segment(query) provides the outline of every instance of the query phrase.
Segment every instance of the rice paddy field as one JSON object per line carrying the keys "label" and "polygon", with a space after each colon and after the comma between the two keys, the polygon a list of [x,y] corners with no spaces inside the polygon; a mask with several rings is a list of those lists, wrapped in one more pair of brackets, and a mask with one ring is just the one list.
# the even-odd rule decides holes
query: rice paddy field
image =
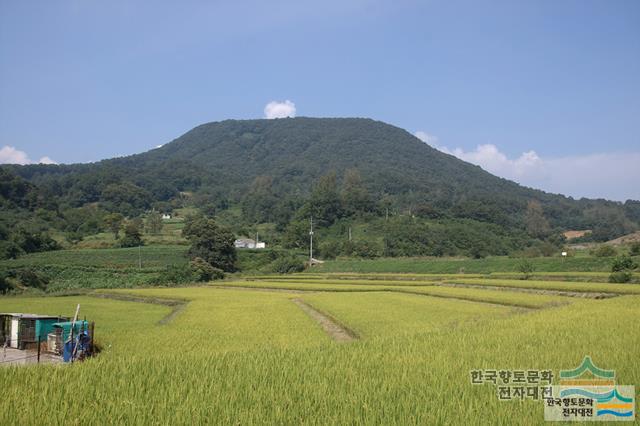
{"label": "rice paddy field", "polygon": [[[96,322],[96,338],[103,350],[97,357],[74,365],[4,366],[0,369],[0,424],[483,424],[543,424],[543,401],[525,400],[499,401],[495,385],[473,385],[470,379],[470,370],[546,370],[575,369],[588,354],[599,367],[615,370],[619,384],[640,385],[640,285],[599,283],[596,279],[572,281],[570,275],[537,276],[529,280],[469,274],[335,273],[319,273],[288,276],[258,276],[212,283],[200,287],[104,289],[77,296],[53,297],[0,297],[0,312],[31,312],[71,316],[78,302],[82,315]],[[156,303],[166,299],[174,301],[174,307]]]}

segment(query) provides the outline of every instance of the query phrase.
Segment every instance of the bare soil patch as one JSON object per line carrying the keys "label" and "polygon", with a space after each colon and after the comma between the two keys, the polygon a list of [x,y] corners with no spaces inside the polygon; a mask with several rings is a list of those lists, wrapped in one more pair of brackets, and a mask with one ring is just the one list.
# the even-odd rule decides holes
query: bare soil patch
{"label": "bare soil patch", "polygon": [[[4,366],[27,365],[38,365],[38,356],[36,350],[20,350],[13,348],[0,348],[0,367]],[[39,364],[58,364],[63,362],[62,357],[43,351],[40,355]]]}

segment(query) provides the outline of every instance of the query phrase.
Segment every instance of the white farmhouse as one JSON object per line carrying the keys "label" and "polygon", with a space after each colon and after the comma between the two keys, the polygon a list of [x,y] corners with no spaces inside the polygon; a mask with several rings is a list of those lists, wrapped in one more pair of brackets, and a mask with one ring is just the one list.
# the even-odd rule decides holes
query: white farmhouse
{"label": "white farmhouse", "polygon": [[255,240],[247,238],[244,238],[240,239],[235,239],[234,244],[235,248],[240,249],[262,249],[266,248],[266,243],[264,242],[259,242],[261,241],[256,242]]}

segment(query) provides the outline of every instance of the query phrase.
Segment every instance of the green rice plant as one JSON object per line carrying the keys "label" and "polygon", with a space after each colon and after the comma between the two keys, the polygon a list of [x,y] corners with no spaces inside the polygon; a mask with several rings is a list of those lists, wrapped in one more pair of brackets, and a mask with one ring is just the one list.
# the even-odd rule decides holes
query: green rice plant
{"label": "green rice plant", "polygon": [[[303,291],[340,292],[396,292],[447,298],[505,305],[510,306],[535,309],[559,305],[570,302],[568,298],[556,296],[552,296],[505,291],[485,289],[446,287],[439,286],[432,283],[425,283],[418,285],[412,282],[403,282],[387,284],[389,282],[381,281],[361,281],[354,285],[351,281],[339,282],[327,281],[294,283],[289,281],[236,281],[232,282],[220,283],[220,286],[240,287],[261,289]],[[374,285],[367,285],[370,282]]]}
{"label": "green rice plant", "polygon": [[640,285],[632,284],[594,283],[586,282],[548,281],[525,280],[487,279],[452,279],[445,282],[460,284],[479,286],[496,287],[537,289],[542,290],[550,290],[570,292],[603,293],[628,294],[640,294]]}
{"label": "green rice plant", "polygon": [[426,286],[415,287],[405,286],[407,287],[395,288],[392,291],[420,294],[437,297],[451,298],[465,300],[487,303],[491,303],[509,306],[537,309],[563,305],[573,301],[567,297],[523,293],[498,290],[467,288],[436,286],[424,287]]}
{"label": "green rice plant", "polygon": [[[479,273],[484,274],[498,272],[504,272],[517,273],[521,259],[502,256],[503,257],[489,257],[482,259],[456,258],[382,258],[373,260],[355,259],[341,259],[327,261],[321,265],[314,266],[312,273],[340,272],[377,273],[461,273]],[[591,256],[567,257],[551,257],[529,258],[535,271],[560,272],[582,272],[587,271],[602,272],[610,270],[610,259]]]}
{"label": "green rice plant", "polygon": [[230,287],[281,290],[304,291],[318,291],[341,292],[366,291],[383,291],[392,286],[378,284],[368,285],[366,283],[358,284],[353,284],[340,282],[336,283],[327,282],[313,283],[304,282],[272,281],[226,281],[222,282],[212,282],[208,284],[213,287]]}
{"label": "green rice plant", "polygon": [[302,296],[303,299],[314,307],[337,318],[364,339],[371,339],[395,337],[401,334],[412,334],[459,326],[466,321],[478,321],[482,318],[504,317],[510,314],[511,310],[507,307],[486,305],[457,300],[450,300],[396,293],[351,293],[347,294],[323,293]]}
{"label": "green rice plant", "polygon": [[[557,376],[558,370],[576,368],[587,354],[602,368],[615,369],[618,384],[640,384],[640,365],[637,361],[640,344],[640,296],[632,295],[601,300],[574,299],[568,305],[516,314],[513,308],[393,292],[298,294],[216,288],[212,287],[111,290],[116,293],[189,300],[170,321],[161,325],[160,320],[171,312],[171,307],[87,297],[0,297],[0,310],[72,315],[76,303],[82,303],[81,314],[96,321],[96,336],[105,349],[97,358],[68,366],[0,367],[0,424],[203,424],[207,423],[270,424],[320,423],[325,424],[543,424],[543,402],[530,400],[499,402],[494,385],[471,385],[469,373],[472,369],[552,369]],[[344,345],[331,341],[319,326],[290,301],[291,297],[300,297],[359,333],[361,339]]]}

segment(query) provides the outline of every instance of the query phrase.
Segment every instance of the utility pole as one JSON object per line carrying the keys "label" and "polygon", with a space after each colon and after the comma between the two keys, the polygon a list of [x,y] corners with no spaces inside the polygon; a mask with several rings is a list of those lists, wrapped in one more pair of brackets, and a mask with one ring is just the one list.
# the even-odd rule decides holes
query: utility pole
{"label": "utility pole", "polygon": [[313,263],[313,233],[314,235],[313,228],[313,217],[311,217],[310,220],[310,233],[309,231],[310,239],[310,267]]}
{"label": "utility pole", "polygon": [[138,252],[139,256],[139,269],[142,269],[141,252],[141,245],[139,245],[139,247],[137,248],[139,248]]}
{"label": "utility pole", "polygon": [[350,228],[349,226],[348,233],[348,241],[351,242],[352,240],[351,226]]}

